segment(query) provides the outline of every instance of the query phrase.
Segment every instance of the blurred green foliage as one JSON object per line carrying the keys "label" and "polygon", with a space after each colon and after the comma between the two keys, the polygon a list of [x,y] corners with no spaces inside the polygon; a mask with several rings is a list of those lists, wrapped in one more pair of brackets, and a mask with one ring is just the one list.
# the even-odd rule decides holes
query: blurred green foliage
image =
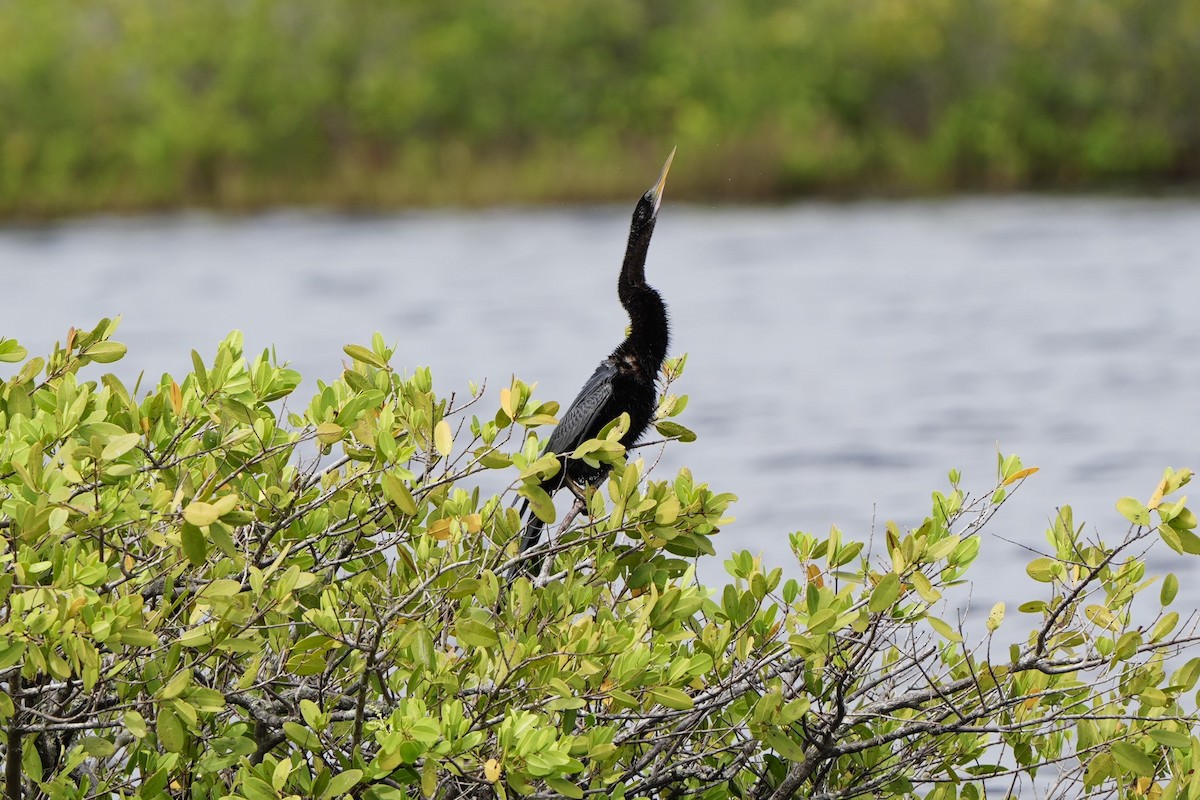
{"label": "blurred green foliage", "polygon": [[353,206],[611,198],[626,195],[675,143],[689,166],[672,178],[675,197],[775,198],[809,192],[872,192],[1156,185],[1197,179],[1200,162],[1200,0],[810,0],[790,3],[687,0],[670,4],[607,0],[430,3],[407,0],[229,0],[206,2],[123,0],[16,2],[0,3],[0,214],[23,215],[196,203],[241,207],[284,202],[322,202]]}

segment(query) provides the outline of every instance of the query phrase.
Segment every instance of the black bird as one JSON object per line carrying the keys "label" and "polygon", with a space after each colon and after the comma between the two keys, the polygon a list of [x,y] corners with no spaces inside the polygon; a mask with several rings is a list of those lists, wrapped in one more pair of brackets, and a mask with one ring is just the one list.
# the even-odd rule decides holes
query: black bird
{"label": "black bird", "polygon": [[[629,334],[598,367],[562,417],[546,444],[545,452],[559,455],[560,470],[541,486],[551,494],[570,481],[577,486],[595,484],[607,473],[607,467],[594,468],[579,460],[565,458],[582,443],[597,436],[603,427],[623,413],[629,414],[630,426],[619,442],[627,448],[633,446],[650,424],[656,404],[656,379],[668,351],[669,329],[666,307],[659,293],[646,283],[644,267],[668,172],[675,153],[674,149],[666,161],[656,182],[639,200],[634,211],[624,260],[618,282],[618,296],[630,319]],[[526,551],[538,543],[545,523],[531,514],[522,536],[521,551]],[[527,559],[522,568],[529,573],[536,570],[541,559]]]}

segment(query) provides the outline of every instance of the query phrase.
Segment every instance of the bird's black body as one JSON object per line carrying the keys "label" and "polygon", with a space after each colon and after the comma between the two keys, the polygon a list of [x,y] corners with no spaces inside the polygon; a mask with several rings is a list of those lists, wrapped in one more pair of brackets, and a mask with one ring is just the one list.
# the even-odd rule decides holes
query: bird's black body
{"label": "bird's black body", "polygon": [[[660,295],[645,280],[645,262],[666,178],[673,156],[672,151],[656,184],[639,200],[634,212],[625,256],[618,282],[618,296],[630,319],[630,333],[597,368],[576,397],[549,438],[544,452],[558,454],[561,466],[560,471],[541,486],[552,494],[569,480],[579,486],[597,483],[607,470],[594,468],[581,461],[564,457],[586,441],[596,437],[603,427],[623,413],[629,414],[630,426],[620,441],[626,447],[633,446],[648,427],[654,412],[657,397],[656,380],[668,350],[669,328],[666,307]],[[527,550],[538,544],[544,524],[532,514],[522,534],[521,551]],[[525,569],[532,571],[535,565],[527,560]]]}

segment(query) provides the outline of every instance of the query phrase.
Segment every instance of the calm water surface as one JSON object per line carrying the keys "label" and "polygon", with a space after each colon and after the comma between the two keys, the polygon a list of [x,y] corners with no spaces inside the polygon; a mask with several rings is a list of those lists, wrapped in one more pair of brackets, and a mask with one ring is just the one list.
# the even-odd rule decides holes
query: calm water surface
{"label": "calm water surface", "polygon": [[[1113,503],[1124,494],[1148,497],[1165,465],[1200,468],[1199,368],[1200,201],[1018,199],[816,205],[770,209],[663,208],[647,271],[671,307],[675,352],[691,354],[679,389],[692,397],[682,421],[699,432],[697,443],[668,447],[657,473],[665,478],[685,463],[717,489],[738,493],[737,520],[717,537],[722,554],[745,548],[787,565],[787,533],[799,529],[823,534],[835,523],[849,536],[865,537],[889,518],[908,526],[919,522],[950,467],[962,469],[965,489],[983,495],[994,485],[997,448],[1042,468],[995,518],[970,600],[975,610],[1032,590],[1023,568],[1057,506],[1069,502],[1092,529],[1113,540],[1126,528]],[[281,213],[237,219],[200,215],[88,220],[35,228],[0,228],[0,269],[4,290],[0,333],[43,353],[73,325],[90,328],[103,315],[125,314],[118,338],[131,346],[121,375],[187,372],[191,347],[209,355],[229,329],[242,329],[250,352],[272,344],[307,377],[302,391],[339,374],[343,343],[368,341],[376,329],[398,344],[396,366],[430,365],[443,393],[486,379],[492,400],[513,374],[538,383],[538,395],[567,403],[595,365],[623,336],[625,319],[614,289],[629,216],[624,209],[416,214],[380,217]],[[1152,566],[1189,576],[1196,569],[1161,547]],[[709,582],[722,579],[720,563],[710,560],[700,572]]]}

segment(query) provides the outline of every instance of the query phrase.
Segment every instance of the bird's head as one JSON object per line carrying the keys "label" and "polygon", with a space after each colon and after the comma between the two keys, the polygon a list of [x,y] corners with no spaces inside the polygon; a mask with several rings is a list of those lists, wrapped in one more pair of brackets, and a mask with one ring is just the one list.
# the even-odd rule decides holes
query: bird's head
{"label": "bird's head", "polygon": [[675,154],[674,148],[664,164],[657,180],[638,202],[633,217],[632,232],[636,233],[647,228],[652,228],[662,201],[663,193],[667,176]]}

